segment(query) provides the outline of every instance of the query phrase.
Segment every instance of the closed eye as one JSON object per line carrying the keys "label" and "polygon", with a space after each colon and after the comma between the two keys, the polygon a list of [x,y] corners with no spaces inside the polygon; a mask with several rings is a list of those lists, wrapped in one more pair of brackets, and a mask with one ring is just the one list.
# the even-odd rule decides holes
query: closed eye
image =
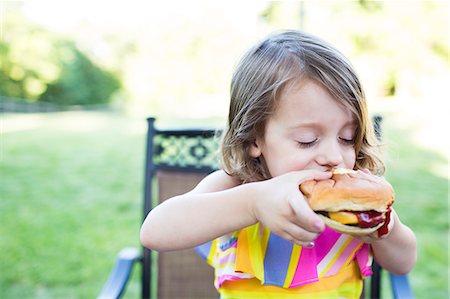
{"label": "closed eye", "polygon": [[355,140],[354,138],[350,139],[339,137],[339,140],[343,143],[347,145],[353,145],[355,144]]}
{"label": "closed eye", "polygon": [[315,145],[318,140],[319,139],[315,139],[311,141],[296,141],[298,146],[301,148],[309,148]]}

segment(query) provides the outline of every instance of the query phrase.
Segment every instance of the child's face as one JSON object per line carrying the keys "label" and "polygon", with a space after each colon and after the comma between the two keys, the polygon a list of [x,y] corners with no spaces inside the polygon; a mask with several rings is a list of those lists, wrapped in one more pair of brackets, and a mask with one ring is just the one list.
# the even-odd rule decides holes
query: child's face
{"label": "child's face", "polygon": [[357,124],[350,111],[340,106],[337,102],[324,88],[312,81],[307,81],[300,84],[296,84],[284,90],[280,97],[276,111],[267,122],[264,137],[257,140],[250,148],[251,157],[263,156],[272,177],[292,171],[311,169],[326,170],[337,167],[354,168],[356,157],[354,146],[354,140]]}

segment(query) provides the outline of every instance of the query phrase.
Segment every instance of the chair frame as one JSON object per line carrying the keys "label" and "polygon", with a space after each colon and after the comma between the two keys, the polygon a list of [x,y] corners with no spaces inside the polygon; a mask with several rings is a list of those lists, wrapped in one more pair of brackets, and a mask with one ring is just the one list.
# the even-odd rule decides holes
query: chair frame
{"label": "chair frame", "polygon": [[[202,145],[201,140],[205,139],[214,139],[218,131],[213,129],[193,129],[171,130],[160,130],[155,127],[155,118],[151,117],[147,119],[148,128],[147,133],[144,190],[143,217],[144,219],[153,207],[153,178],[158,170],[163,170],[183,172],[194,172],[202,174],[209,174],[218,168],[212,163],[204,163],[203,161],[209,149]],[[135,248],[125,248],[118,254],[115,265],[98,298],[103,299],[119,298],[123,295],[133,267],[137,263],[141,264],[141,290],[142,298],[146,299],[151,297],[151,280],[152,258],[151,250],[143,247],[140,255],[139,250]],[[199,138],[198,146],[192,146],[190,154],[194,156],[193,162],[173,162],[175,156],[169,156],[168,159],[156,159],[161,153],[161,149],[155,141],[156,136],[162,136],[165,138]],[[394,298],[414,298],[407,275],[397,275],[389,273],[392,291]],[[381,292],[381,274],[383,270],[381,266],[375,261],[372,267],[373,271],[370,281],[370,298],[380,298]],[[378,138],[381,138],[381,128],[382,116],[374,116],[373,120],[375,132]],[[195,148],[200,150],[199,154],[192,153]]]}
{"label": "chair frame", "polygon": [[[192,129],[170,130],[158,130],[155,126],[155,118],[147,118],[148,127],[147,134],[145,179],[144,186],[144,197],[143,218],[145,218],[153,207],[152,197],[153,193],[153,178],[157,170],[165,170],[187,172],[193,172],[209,174],[218,168],[208,165],[198,166],[198,164],[183,165],[171,165],[165,162],[155,163],[154,154],[158,154],[154,141],[155,136],[159,135],[168,137],[173,136],[177,138],[184,137],[190,138],[200,136],[204,138],[213,138],[216,134],[216,130],[210,129]],[[151,251],[143,246],[143,254],[142,261],[143,265],[142,270],[142,298],[150,298],[151,292],[150,283],[151,285],[151,270],[152,262]]]}

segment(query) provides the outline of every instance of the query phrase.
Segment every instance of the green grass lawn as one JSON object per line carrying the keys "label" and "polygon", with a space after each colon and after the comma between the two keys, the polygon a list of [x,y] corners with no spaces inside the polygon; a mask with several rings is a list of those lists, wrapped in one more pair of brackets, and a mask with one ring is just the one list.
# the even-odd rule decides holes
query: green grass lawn
{"label": "green grass lawn", "polygon": [[387,114],[385,118],[384,129],[387,149],[387,178],[395,188],[396,196],[395,208],[404,223],[411,227],[416,234],[418,245],[418,261],[410,276],[417,298],[450,298],[448,286],[449,278],[448,248],[449,244],[449,198],[448,189],[449,183],[448,176],[448,159],[436,152],[417,145],[410,141],[414,139],[411,129],[399,129],[396,125],[396,116]]}
{"label": "green grass lawn", "polygon": [[[138,246],[138,234],[141,221],[145,120],[129,119],[115,113],[83,112],[69,112],[43,115],[2,115],[0,203],[1,214],[0,237],[0,249],[2,253],[0,276],[0,298],[8,299],[23,298],[93,298],[98,294],[109,273],[116,255],[122,247]],[[444,157],[411,142],[411,131],[396,127],[395,115],[387,115],[384,126],[386,144],[396,143],[394,149],[389,151],[387,177],[397,190],[395,207],[402,220],[416,232],[419,246],[418,264],[410,275],[417,298],[448,298],[448,179],[435,171],[432,165],[448,164]],[[138,271],[136,271],[125,298],[137,298],[139,294]]]}
{"label": "green grass lawn", "polygon": [[143,175],[143,158],[144,144],[142,131],[136,131],[122,116],[86,112],[40,115],[38,121],[26,116],[20,120],[25,123],[30,119],[38,123],[35,129],[6,133],[2,137],[1,180],[0,186],[2,219],[0,248],[3,253],[0,275],[2,287],[0,298],[94,298],[106,280],[116,255],[122,247],[138,245],[138,232],[141,219],[141,182]]}

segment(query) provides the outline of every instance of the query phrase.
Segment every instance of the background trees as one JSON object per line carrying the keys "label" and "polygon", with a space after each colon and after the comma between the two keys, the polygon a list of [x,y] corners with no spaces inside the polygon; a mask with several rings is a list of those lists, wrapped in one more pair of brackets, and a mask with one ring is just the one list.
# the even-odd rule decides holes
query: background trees
{"label": "background trees", "polygon": [[162,3],[111,3],[106,10],[101,1],[83,2],[51,2],[51,8],[45,1],[3,2],[3,34],[0,46],[1,53],[0,94],[41,101],[48,101],[69,104],[104,103],[112,100],[124,102],[128,110],[141,113],[151,111],[153,115],[181,117],[187,114],[202,117],[224,117],[228,100],[229,81],[234,65],[247,47],[272,31],[287,28],[300,28],[321,36],[335,45],[349,57],[360,74],[369,98],[373,100],[388,97],[408,97],[439,96],[443,91],[441,86],[449,77],[448,15],[448,1],[248,1],[244,3],[234,1],[208,1],[196,0],[187,2],[177,1],[172,5]]}
{"label": "background trees", "polygon": [[77,105],[102,104],[110,102],[112,96],[121,86],[118,76],[97,64],[78,48],[75,41],[54,34],[28,21],[19,14],[13,12],[5,18],[3,24],[3,35],[0,41],[0,92],[2,96],[18,98],[36,101],[48,102],[61,105]]}

